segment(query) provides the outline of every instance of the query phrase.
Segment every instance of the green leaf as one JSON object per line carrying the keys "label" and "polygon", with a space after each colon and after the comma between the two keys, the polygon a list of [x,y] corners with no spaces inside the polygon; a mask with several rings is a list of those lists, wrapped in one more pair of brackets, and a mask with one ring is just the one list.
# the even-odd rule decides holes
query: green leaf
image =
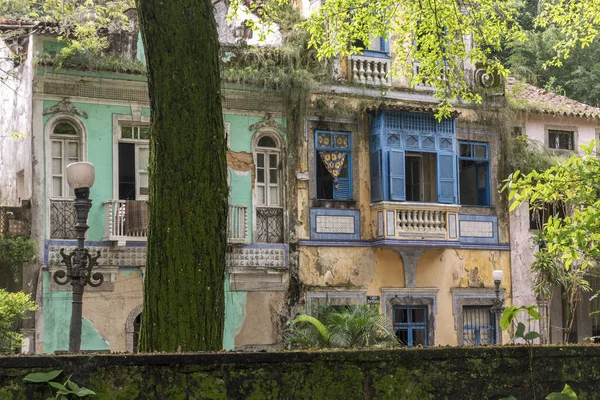
{"label": "green leaf", "polygon": [[522,322],[519,322],[517,326],[516,333],[515,331],[514,337],[520,338],[524,338],[523,337],[525,330],[526,327],[525,326]]}
{"label": "green leaf", "polygon": [[554,392],[549,394],[545,399],[550,400],[570,400],[577,399],[577,395],[576,394],[568,384],[564,384],[566,385],[560,393]]}
{"label": "green leaf", "polygon": [[66,385],[72,390],[76,392],[81,388],[74,382],[72,382],[69,378],[66,383]]}
{"label": "green leaf", "polygon": [[55,370],[47,373],[43,373],[41,372],[28,374],[24,379],[24,381],[36,383],[48,382],[54,379],[59,376],[62,372],[62,370]]}
{"label": "green leaf", "polygon": [[509,306],[507,307],[506,307],[501,317],[499,322],[501,330],[506,330],[512,323],[517,313],[518,312],[516,307],[514,306]]}
{"label": "green leaf", "polygon": [[513,396],[511,395],[507,397],[504,397],[498,400],[518,400]]}
{"label": "green leaf", "polygon": [[59,392],[69,393],[73,392],[70,390],[62,384],[58,382],[48,382],[49,385],[56,389],[58,389]]}
{"label": "green leaf", "polygon": [[93,391],[89,389],[85,388],[80,388],[79,390],[75,392],[75,396],[76,395],[79,397],[84,397],[90,395],[95,395],[97,394]]}
{"label": "green leaf", "polygon": [[523,339],[529,341],[542,337],[542,335],[537,332],[533,331],[530,331],[523,336]]}

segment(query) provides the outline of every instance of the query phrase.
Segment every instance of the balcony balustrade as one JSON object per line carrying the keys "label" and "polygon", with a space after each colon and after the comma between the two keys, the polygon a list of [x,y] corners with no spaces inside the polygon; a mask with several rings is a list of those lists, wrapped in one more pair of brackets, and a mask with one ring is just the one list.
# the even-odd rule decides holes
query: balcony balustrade
{"label": "balcony balustrade", "polygon": [[351,81],[355,83],[359,83],[369,85],[380,85],[391,86],[390,67],[390,60],[386,58],[382,58],[359,55],[353,55],[348,57],[348,61],[349,73]]}
{"label": "balcony balustrade", "polygon": [[393,239],[430,240],[458,240],[458,232],[457,232],[459,205],[431,203],[396,202],[379,202],[371,205],[376,238]]}
{"label": "balcony balustrade", "polygon": [[[115,241],[123,245],[127,241],[146,241],[148,232],[148,208],[146,201],[119,200],[112,200],[103,202],[105,216],[104,220],[105,224],[104,240]],[[228,243],[242,244],[247,243],[248,239],[247,222],[247,206],[243,205],[229,205],[228,228]]]}

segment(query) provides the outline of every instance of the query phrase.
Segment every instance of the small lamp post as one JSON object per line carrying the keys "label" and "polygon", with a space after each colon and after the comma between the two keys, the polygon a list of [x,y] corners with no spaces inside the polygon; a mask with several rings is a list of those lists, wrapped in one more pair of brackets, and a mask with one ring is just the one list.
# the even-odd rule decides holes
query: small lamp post
{"label": "small lamp post", "polygon": [[66,265],[66,270],[57,270],[53,276],[55,282],[60,285],[71,284],[72,288],[72,310],[69,339],[69,352],[75,353],[80,351],[82,323],[82,305],[84,288],[87,284],[95,288],[103,283],[104,277],[99,271],[92,274],[92,269],[98,265],[97,260],[100,256],[99,250],[95,256],[90,255],[89,250],[84,248],[85,233],[88,229],[87,218],[92,202],[89,198],[90,189],[95,179],[95,172],[93,164],[86,162],[77,162],[67,165],[67,180],[70,187],[74,190],[76,198],[74,204],[77,219],[75,227],[78,243],[77,249],[67,254],[61,249],[62,262]]}
{"label": "small lamp post", "polygon": [[[500,285],[503,278],[503,270],[493,270],[492,277],[494,281],[495,289],[495,298],[492,305],[491,310],[494,314],[495,324],[495,330],[499,330],[499,322],[501,315],[504,310],[504,299],[500,297]],[[500,335],[499,331],[496,336]],[[499,343],[498,339],[495,343]]]}

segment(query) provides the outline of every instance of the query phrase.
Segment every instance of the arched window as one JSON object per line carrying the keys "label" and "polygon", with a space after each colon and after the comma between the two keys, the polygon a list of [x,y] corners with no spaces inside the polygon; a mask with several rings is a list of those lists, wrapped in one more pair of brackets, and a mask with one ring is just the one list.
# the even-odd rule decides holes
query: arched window
{"label": "arched window", "polygon": [[66,168],[70,163],[82,161],[81,146],[81,133],[75,124],[68,120],[60,120],[53,125],[50,137],[51,141],[51,196],[53,198],[60,199],[73,198],[74,194],[73,190],[69,188],[66,177]]}
{"label": "arched window", "polygon": [[280,140],[272,134],[266,134],[259,137],[254,148],[255,164],[255,193],[254,197],[255,201],[256,222],[255,241],[265,243],[279,243],[283,242],[283,218],[282,181],[282,162]]}

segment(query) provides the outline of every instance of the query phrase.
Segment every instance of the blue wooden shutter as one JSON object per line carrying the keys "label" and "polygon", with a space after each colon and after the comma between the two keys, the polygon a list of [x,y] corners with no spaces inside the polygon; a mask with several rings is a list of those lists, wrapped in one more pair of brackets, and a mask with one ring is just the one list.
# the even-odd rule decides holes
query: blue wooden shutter
{"label": "blue wooden shutter", "polygon": [[333,198],[336,199],[349,199],[351,198],[351,194],[350,179],[348,178],[338,178],[338,185],[337,189],[334,185],[333,192]]}
{"label": "blue wooden shutter", "polygon": [[440,152],[438,155],[437,186],[437,195],[439,203],[448,203],[452,204],[456,203],[457,196],[456,195],[457,188],[456,171],[456,163],[454,153],[444,153]]}
{"label": "blue wooden shutter", "polygon": [[390,200],[397,201],[406,201],[405,178],[405,155],[404,151],[394,150],[389,150],[388,162],[389,166],[389,186]]}
{"label": "blue wooden shutter", "polygon": [[382,176],[381,159],[381,149],[371,153],[370,167],[371,185],[371,201],[374,202],[383,200]]}

